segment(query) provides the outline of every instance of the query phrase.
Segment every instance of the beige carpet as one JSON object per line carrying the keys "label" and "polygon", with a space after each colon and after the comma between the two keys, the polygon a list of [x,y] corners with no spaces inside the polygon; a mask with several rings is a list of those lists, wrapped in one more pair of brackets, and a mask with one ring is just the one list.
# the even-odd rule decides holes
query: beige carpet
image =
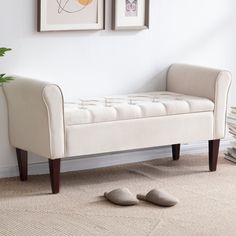
{"label": "beige carpet", "polygon": [[[217,173],[208,173],[207,155],[183,156],[180,161],[174,162],[169,158],[161,160],[81,172],[62,174],[61,193],[57,195],[50,195],[49,176],[31,176],[28,182],[23,183],[14,178],[0,180],[0,235],[17,235],[21,236],[41,235],[45,236],[58,235],[100,236],[109,235],[123,236],[130,235],[151,235],[236,235],[236,165],[224,161],[221,156]],[[163,188],[180,199],[181,203],[172,208],[163,208],[142,202],[137,206],[127,207],[114,206],[100,197],[103,193],[117,187],[127,187],[135,193],[146,192],[153,188]]]}

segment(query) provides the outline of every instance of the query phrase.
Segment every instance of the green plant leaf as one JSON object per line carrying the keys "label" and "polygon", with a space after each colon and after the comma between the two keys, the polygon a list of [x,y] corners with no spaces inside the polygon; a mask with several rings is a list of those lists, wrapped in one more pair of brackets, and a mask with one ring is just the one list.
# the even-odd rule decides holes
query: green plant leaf
{"label": "green plant leaf", "polygon": [[4,80],[10,81],[14,80],[14,77],[8,76],[7,76],[3,78],[6,79]]}
{"label": "green plant leaf", "polygon": [[14,80],[14,77],[8,76],[4,77],[0,77],[0,84],[6,83],[11,81]]}
{"label": "green plant leaf", "polygon": [[13,49],[2,47],[4,48],[0,48],[0,57],[3,57],[7,51],[11,51]]}
{"label": "green plant leaf", "polygon": [[3,78],[1,78],[0,81],[0,83],[6,83],[8,81]]}
{"label": "green plant leaf", "polygon": [[[1,73],[3,74],[0,74],[0,86],[2,86],[4,82],[5,83],[9,82],[15,79],[13,78],[15,77],[8,76],[7,77],[5,73]],[[3,47],[1,48],[0,49],[0,57],[3,57],[7,51],[12,51],[10,50],[12,49]]]}

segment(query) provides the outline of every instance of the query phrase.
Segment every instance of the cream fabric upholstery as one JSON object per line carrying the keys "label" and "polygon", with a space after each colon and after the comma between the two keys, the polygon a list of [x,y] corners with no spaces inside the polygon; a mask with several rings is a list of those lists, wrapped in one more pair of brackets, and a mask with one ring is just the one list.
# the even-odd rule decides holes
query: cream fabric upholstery
{"label": "cream fabric upholstery", "polygon": [[4,85],[4,92],[6,96],[8,106],[9,128],[9,135],[12,146],[36,153],[37,154],[49,158],[59,158],[64,157],[65,150],[64,149],[64,125],[63,96],[59,86],[40,81],[18,78],[17,79],[8,84]]}
{"label": "cream fabric upholstery", "polygon": [[102,98],[86,100],[80,100],[65,104],[65,125],[74,125],[94,123],[112,121],[143,118],[164,116],[189,113],[210,111],[214,111],[214,104],[211,100],[204,98],[183,95],[164,91],[165,92],[154,92],[148,93],[132,94],[125,96],[106,97]]}
{"label": "cream fabric upholstery", "polygon": [[214,139],[219,139],[224,137],[225,133],[225,118],[227,106],[227,99],[230,86],[231,82],[231,76],[230,72],[220,70],[189,65],[179,64],[173,64],[169,69],[167,77],[167,90],[172,92],[181,93],[188,95],[203,97],[209,99],[215,103],[214,118]]}
{"label": "cream fabric upholstery", "polygon": [[3,89],[7,99],[9,120],[9,135],[12,146],[52,159],[75,156],[129,150],[196,141],[218,139],[224,137],[227,96],[231,80],[230,72],[179,64],[175,64],[170,67],[167,77],[167,91],[137,94],[118,97],[109,97],[93,100],[79,100],[74,103],[64,104],[63,95],[58,86],[45,82],[20,78],[8,84],[4,85]]}
{"label": "cream fabric upholstery", "polygon": [[213,139],[213,112],[199,112],[201,113],[196,113],[149,118],[107,122],[88,124],[70,126],[66,126],[66,156],[88,155],[90,154],[103,153],[117,151],[122,151],[136,149],[168,145],[180,143],[194,142],[204,140],[209,140]]}

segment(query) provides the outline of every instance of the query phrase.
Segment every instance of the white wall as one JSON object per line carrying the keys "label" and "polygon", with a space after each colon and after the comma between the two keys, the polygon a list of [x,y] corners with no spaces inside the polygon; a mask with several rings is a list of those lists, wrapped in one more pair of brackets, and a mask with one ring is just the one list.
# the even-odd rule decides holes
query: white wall
{"label": "white wall", "polygon": [[[0,61],[0,71],[54,82],[61,85],[67,97],[91,96],[115,94],[137,91],[145,91],[165,88],[165,70],[172,62],[183,62],[227,69],[231,71],[234,77],[236,73],[236,0],[200,0],[196,1],[182,0],[151,0],[150,25],[150,30],[131,32],[114,32],[110,30],[111,8],[111,0],[106,0],[106,30],[95,32],[70,32],[40,33],[36,32],[37,18],[36,0],[10,0],[0,2],[0,46],[6,46],[15,49]],[[16,166],[14,150],[9,146],[7,131],[7,119],[5,102],[0,90],[0,169]],[[230,95],[230,104],[236,104],[236,81],[235,78]],[[45,161],[44,159],[32,157],[31,162]]]}

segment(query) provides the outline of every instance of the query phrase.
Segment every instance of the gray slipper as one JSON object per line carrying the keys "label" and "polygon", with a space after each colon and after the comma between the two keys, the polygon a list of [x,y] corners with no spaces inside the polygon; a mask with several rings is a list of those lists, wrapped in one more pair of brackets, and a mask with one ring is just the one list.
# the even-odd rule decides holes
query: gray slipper
{"label": "gray slipper", "polygon": [[148,192],[146,196],[141,194],[138,194],[137,197],[139,200],[147,201],[160,206],[169,207],[176,205],[179,201],[178,199],[166,192],[162,190],[161,190],[154,189],[149,192]]}
{"label": "gray slipper", "polygon": [[123,206],[128,206],[135,205],[139,202],[138,201],[134,194],[129,191],[129,189],[125,188],[118,188],[120,189],[116,189],[108,193],[106,192],[104,193],[104,197],[111,202],[115,204]]}

